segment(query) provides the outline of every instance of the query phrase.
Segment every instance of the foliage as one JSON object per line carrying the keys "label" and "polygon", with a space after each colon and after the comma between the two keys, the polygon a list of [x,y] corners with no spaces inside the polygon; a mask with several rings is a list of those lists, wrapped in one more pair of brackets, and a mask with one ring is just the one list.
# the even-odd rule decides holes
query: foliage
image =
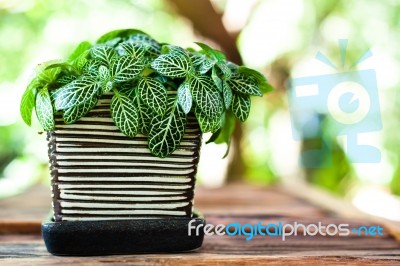
{"label": "foliage", "polygon": [[111,32],[104,35],[93,45],[87,42],[81,42],[65,62],[49,62],[41,65],[36,76],[29,85],[21,101],[21,114],[24,121],[30,126],[32,113],[34,108],[41,126],[47,131],[55,130],[54,113],[59,112],[63,113],[64,122],[68,124],[73,123],[85,115],[94,107],[101,95],[113,93],[110,109],[112,119],[121,132],[130,137],[135,137],[138,132],[148,136],[149,150],[158,157],[166,157],[178,147],[184,135],[187,117],[194,114],[203,133],[210,132],[214,133],[209,141],[219,143],[229,143],[236,118],[242,122],[246,120],[250,111],[250,96],[260,96],[271,89],[264,76],[256,71],[242,66],[238,66],[228,61],[222,53],[202,43],[197,43],[201,49],[198,51],[167,44],[162,45],[148,35],[138,30],[126,29]]}

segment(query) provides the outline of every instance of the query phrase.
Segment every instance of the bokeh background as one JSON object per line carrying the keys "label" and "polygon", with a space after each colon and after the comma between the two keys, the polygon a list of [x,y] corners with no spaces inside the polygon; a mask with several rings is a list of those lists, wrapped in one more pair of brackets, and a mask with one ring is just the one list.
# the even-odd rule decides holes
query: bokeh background
{"label": "bokeh background", "polygon": [[[177,44],[186,47],[195,47],[194,41],[205,42],[224,51],[231,61],[257,69],[265,75],[276,90],[262,98],[254,99],[248,123],[236,127],[230,155],[222,160],[226,147],[208,143],[203,148],[199,171],[199,185],[214,188],[233,182],[249,182],[261,185],[272,185],[280,182],[292,186],[305,183],[320,187],[347,200],[363,211],[395,220],[400,220],[400,98],[399,94],[400,76],[400,34],[400,1],[328,0],[204,0],[198,1],[176,0],[91,0],[0,0],[0,199],[24,192],[30,186],[40,183],[48,185],[49,180],[45,134],[40,134],[41,129],[36,122],[31,129],[24,125],[19,115],[20,98],[37,64],[48,60],[65,58],[78,42],[85,40],[93,42],[106,31],[122,28],[137,28],[146,32],[159,41]],[[345,150],[345,140],[330,133],[325,114],[318,114],[324,122],[314,139],[295,140],[292,135],[291,121],[288,105],[288,85],[291,78],[337,73],[337,70],[315,59],[316,52],[321,52],[335,64],[341,62],[338,39],[348,39],[346,61],[353,62],[369,48],[374,55],[358,65],[357,69],[372,69],[376,71],[383,129],[363,135],[361,140],[380,149],[382,157],[380,163],[352,163]],[[303,168],[299,162],[301,150],[320,145],[321,141],[332,143],[332,163],[322,168]],[[326,157],[320,157],[321,166]]]}

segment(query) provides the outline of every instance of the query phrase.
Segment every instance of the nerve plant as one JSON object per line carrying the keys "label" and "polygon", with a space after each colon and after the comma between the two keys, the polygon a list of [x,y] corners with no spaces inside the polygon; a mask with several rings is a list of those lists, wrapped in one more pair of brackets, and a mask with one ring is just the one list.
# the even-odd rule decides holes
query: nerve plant
{"label": "nerve plant", "polygon": [[229,143],[236,119],[244,122],[249,115],[251,103],[250,96],[261,96],[265,92],[270,91],[271,87],[263,75],[256,71],[227,61],[223,53],[201,43],[196,43],[201,50],[185,49],[178,46],[159,43],[144,32],[132,29],[124,29],[110,32],[104,35],[93,45],[82,41],[66,61],[54,61],[43,63],[37,67],[35,76],[28,86],[21,100],[21,114],[24,121],[30,126],[33,109],[35,109],[38,120],[45,131],[52,131],[56,128],[55,114],[62,115],[65,124],[71,124],[83,117],[93,108],[104,94],[112,94],[110,109],[111,116],[117,128],[125,135],[133,138],[139,133],[148,137],[148,146],[152,154],[159,157],[165,157],[174,152],[183,138],[188,117],[194,115],[203,133],[213,132],[209,142]]}

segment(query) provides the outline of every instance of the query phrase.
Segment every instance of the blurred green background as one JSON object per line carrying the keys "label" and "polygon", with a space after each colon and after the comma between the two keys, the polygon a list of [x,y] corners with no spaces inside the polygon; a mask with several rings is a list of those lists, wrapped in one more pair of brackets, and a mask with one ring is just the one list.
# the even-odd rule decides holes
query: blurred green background
{"label": "blurred green background", "polygon": [[[226,148],[212,144],[204,146],[199,169],[199,184],[210,187],[217,187],[230,182],[241,181],[263,184],[307,182],[319,186],[345,198],[363,211],[400,221],[400,140],[399,136],[400,122],[399,116],[400,52],[397,45],[400,41],[400,1],[394,0],[383,1],[293,0],[205,0],[197,1],[175,0],[95,0],[91,1],[77,0],[0,0],[0,194],[2,198],[18,193],[37,183],[48,183],[46,134],[36,134],[41,131],[37,123],[31,129],[24,125],[19,115],[20,98],[37,64],[44,61],[66,57],[78,42],[85,40],[93,42],[106,31],[122,28],[138,28],[148,33],[160,42],[168,42],[187,47],[195,47],[194,41],[206,42],[224,51],[233,62],[245,64],[264,73],[276,90],[262,98],[254,99],[249,120],[246,124],[235,129],[231,152],[227,159],[221,160]],[[287,85],[290,78],[336,73],[334,69],[314,59],[318,50],[336,64],[340,62],[338,39],[348,39],[347,62],[353,62],[369,48],[374,56],[359,65],[357,69],[372,69],[376,70],[383,130],[362,135],[363,143],[373,145],[381,150],[381,162],[372,164],[352,164],[345,151],[345,141],[329,133],[327,121],[322,124],[318,141],[308,140],[298,141],[293,138],[288,108]],[[306,169],[299,164],[301,150],[320,145],[321,141],[332,143],[332,164],[326,168]],[[327,158],[321,157],[321,164]]]}

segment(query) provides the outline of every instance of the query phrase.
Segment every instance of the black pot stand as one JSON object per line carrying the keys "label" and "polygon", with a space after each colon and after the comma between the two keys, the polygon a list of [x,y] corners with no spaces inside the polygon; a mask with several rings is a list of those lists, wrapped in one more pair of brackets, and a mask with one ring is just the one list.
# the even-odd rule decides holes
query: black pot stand
{"label": "black pot stand", "polygon": [[[42,233],[47,250],[54,255],[77,255],[81,256],[121,254],[160,252],[180,252],[192,250],[199,248],[202,244],[204,236],[203,228],[205,224],[204,218],[196,214],[193,218],[140,219],[89,221],[71,221],[55,222],[49,219],[42,224]],[[193,226],[203,225],[199,231],[199,235],[192,233],[189,237],[188,230],[188,225],[191,220],[195,220],[190,224]]]}

